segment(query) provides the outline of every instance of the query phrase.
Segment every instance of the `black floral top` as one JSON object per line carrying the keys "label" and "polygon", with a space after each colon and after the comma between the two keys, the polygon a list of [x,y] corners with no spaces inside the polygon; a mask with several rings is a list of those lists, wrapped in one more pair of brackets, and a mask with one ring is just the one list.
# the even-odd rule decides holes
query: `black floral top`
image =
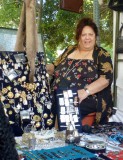
{"label": "black floral top", "polygon": [[[63,88],[66,84],[66,87],[70,88],[74,87],[78,89],[82,89],[83,88],[87,85],[91,83],[97,79],[98,77],[97,68],[94,64],[94,61],[92,60],[88,60],[72,59],[68,58],[64,61],[56,68],[55,73],[55,79],[53,85],[54,89],[57,89],[60,85],[60,87],[63,86]],[[67,83],[62,83],[65,82]]]}
{"label": "black floral top", "polygon": [[93,54],[93,60],[85,59],[82,60],[78,59],[72,59],[68,58],[68,55],[73,52],[76,48],[76,46],[69,46],[64,52],[58,59],[54,62],[55,70],[54,74],[55,78],[53,83],[52,86],[54,90],[58,89],[60,87],[66,87],[70,88],[83,89],[85,86],[90,84],[101,76],[104,77],[109,80],[109,86],[102,91],[96,94],[88,96],[86,99],[81,102],[80,107],[80,111],[82,116],[84,116],[90,113],[95,112],[96,112],[96,122],[99,123],[103,123],[107,122],[112,110],[113,105],[112,102],[111,85],[113,78],[113,72],[112,63],[110,55],[107,51],[100,47],[95,47]]}

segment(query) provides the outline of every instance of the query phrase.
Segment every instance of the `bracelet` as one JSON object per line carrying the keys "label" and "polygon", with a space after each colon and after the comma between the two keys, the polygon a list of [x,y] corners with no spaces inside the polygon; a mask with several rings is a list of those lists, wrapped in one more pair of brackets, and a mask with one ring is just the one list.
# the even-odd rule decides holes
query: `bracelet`
{"label": "bracelet", "polygon": [[84,89],[89,96],[90,94],[90,90],[89,92],[88,88],[84,88]]}

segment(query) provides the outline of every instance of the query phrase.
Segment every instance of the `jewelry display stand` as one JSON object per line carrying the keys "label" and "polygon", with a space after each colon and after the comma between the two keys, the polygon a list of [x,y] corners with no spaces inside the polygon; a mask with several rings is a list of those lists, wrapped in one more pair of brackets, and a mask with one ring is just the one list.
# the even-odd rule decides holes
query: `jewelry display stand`
{"label": "jewelry display stand", "polygon": [[31,159],[29,158],[38,159],[45,159],[50,160],[57,159],[61,160],[59,159],[70,160],[72,159],[77,160],[87,159],[89,160],[97,158],[95,157],[97,156],[92,153],[88,151],[81,147],[72,145],[70,145],[68,146],[62,147],[51,149],[36,150],[32,151],[24,151],[24,155],[25,155],[27,160]]}
{"label": "jewelry display stand", "polygon": [[[44,129],[48,128],[52,128],[53,124],[53,120],[54,116],[51,110],[51,103],[49,85],[49,76],[46,71],[45,60],[44,53],[38,51],[38,40],[37,36],[36,17],[36,10],[35,12],[36,4],[36,0],[27,0],[23,2],[23,4],[20,19],[19,29],[18,29],[15,47],[14,51],[0,51],[0,76],[1,74],[0,81],[0,101],[2,102],[5,109],[5,112],[9,119],[10,124],[14,127],[14,131],[18,133],[19,127],[24,129],[27,125],[31,125],[33,129],[38,130],[41,128]],[[15,136],[20,136],[20,132],[19,135],[15,133]],[[15,126],[17,127],[15,130]]]}
{"label": "jewelry display stand", "polygon": [[49,90],[49,81],[48,83],[49,76],[46,71],[46,69],[44,59],[44,54],[43,52],[37,53],[35,64],[36,67],[34,79],[34,83],[30,83],[29,80],[29,73],[30,71],[28,61],[25,52],[8,52],[2,51],[4,52],[0,52],[0,72],[1,76],[0,81],[1,103],[2,102],[5,109],[5,112],[9,118],[10,125],[11,124],[15,124],[19,126],[24,128],[29,123],[37,129],[43,128],[44,129],[48,127],[52,127],[53,123],[53,115],[51,112],[51,104]]}
{"label": "jewelry display stand", "polygon": [[76,128],[80,133],[81,131],[81,120],[78,104],[78,98],[77,91],[74,89],[58,89],[56,95],[57,101],[58,115],[57,113],[58,117],[58,123],[59,129],[60,131],[65,130],[66,130],[70,122],[72,124],[74,129]]}

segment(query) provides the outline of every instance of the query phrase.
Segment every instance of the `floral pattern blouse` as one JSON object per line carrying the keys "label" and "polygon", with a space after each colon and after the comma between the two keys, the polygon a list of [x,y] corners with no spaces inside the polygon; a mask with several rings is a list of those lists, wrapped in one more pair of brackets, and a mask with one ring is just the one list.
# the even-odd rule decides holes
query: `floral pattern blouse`
{"label": "floral pattern blouse", "polygon": [[82,60],[78,59],[72,59],[68,58],[68,55],[73,52],[76,48],[76,44],[75,46],[71,46],[67,48],[64,52],[54,63],[55,68],[54,77],[55,77],[52,86],[54,90],[58,89],[60,87],[82,89],[86,86],[90,84],[94,81],[100,77],[104,77],[109,80],[109,86],[100,92],[96,94],[88,96],[86,99],[81,102],[80,107],[80,111],[82,116],[84,116],[90,113],[95,112],[96,112],[96,123],[100,123],[102,124],[107,122],[112,110],[113,105],[112,98],[111,89],[111,85],[113,78],[113,70],[112,63],[110,55],[107,51],[100,47],[96,46],[93,53],[93,60],[85,59]]}

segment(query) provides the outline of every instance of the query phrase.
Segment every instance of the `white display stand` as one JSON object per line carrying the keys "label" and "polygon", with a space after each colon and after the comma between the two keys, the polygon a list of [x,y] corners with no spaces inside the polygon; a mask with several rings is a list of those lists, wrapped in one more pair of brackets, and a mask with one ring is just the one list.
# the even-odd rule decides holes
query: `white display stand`
{"label": "white display stand", "polygon": [[117,88],[117,108],[118,110],[123,112],[123,78],[118,78],[116,82]]}
{"label": "white display stand", "polygon": [[[122,72],[123,68],[123,53],[115,53],[116,36],[116,24],[117,12],[115,11],[113,11],[113,31],[114,29],[113,36],[113,51],[114,51],[113,55],[114,65],[113,63],[114,69],[114,71],[117,71],[113,73],[116,74],[115,77],[116,79],[114,81],[116,80],[116,83],[114,83],[115,86],[113,87],[116,87],[116,94],[115,92],[116,96],[114,97],[116,102],[116,103],[114,107],[116,107],[116,112],[109,120],[109,122],[122,122],[123,124],[123,76]],[[123,12],[121,12],[119,16],[120,16],[119,19],[119,28],[121,27],[121,23],[123,23]],[[117,61],[115,61],[116,57],[117,55]],[[117,70],[115,70],[116,65],[117,66]],[[123,36],[123,33],[122,34]]]}

